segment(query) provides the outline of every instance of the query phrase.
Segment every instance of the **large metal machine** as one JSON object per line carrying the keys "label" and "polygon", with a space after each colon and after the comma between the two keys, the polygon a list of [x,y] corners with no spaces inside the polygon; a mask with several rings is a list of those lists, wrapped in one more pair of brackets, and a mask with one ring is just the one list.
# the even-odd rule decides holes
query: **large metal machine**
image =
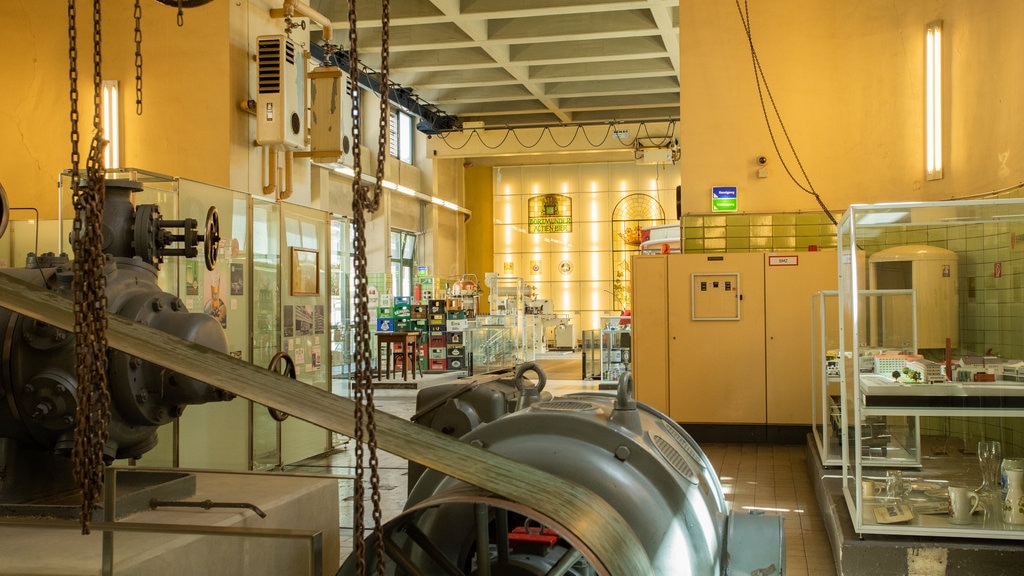
{"label": "large metal machine", "polygon": [[[691,437],[677,424],[659,412],[633,399],[632,377],[628,374],[621,379],[616,393],[578,393],[556,398],[543,391],[546,378],[539,368],[527,362],[509,374],[430,387],[420,392],[414,421],[469,443],[563,478],[591,490],[619,512],[641,542],[655,574],[784,574],[782,517],[728,512],[720,483],[708,459]],[[598,572],[586,555],[587,545],[542,512],[438,472],[413,465],[408,479],[412,487],[405,511],[383,527],[388,575],[449,574],[509,576],[548,575],[592,576]],[[353,575],[355,559],[350,557],[338,575]],[[535,383],[524,377],[532,371],[539,376]],[[375,565],[370,552],[365,565]]]}
{"label": "large metal machine", "polygon": [[[62,488],[56,478],[71,480],[70,474],[60,473],[69,466],[67,457],[74,444],[75,413],[80,401],[75,368],[74,333],[0,307],[0,468],[0,502],[22,501]],[[208,212],[204,234],[199,234],[196,220],[164,221],[156,205],[132,205],[132,194],[143,187],[130,180],[107,180],[103,226],[107,311],[226,354],[227,338],[219,322],[209,315],[189,312],[181,300],[157,286],[157,274],[165,256],[197,257],[200,241],[208,269],[214,269],[219,241],[219,222],[215,208]],[[138,458],[155,446],[157,428],[181,415],[187,405],[231,399],[233,395],[175,371],[116,350],[110,350],[107,379],[112,402],[108,441],[104,449],[104,459]],[[0,272],[71,298],[73,271],[67,255],[29,255],[26,268],[0,268]]]}

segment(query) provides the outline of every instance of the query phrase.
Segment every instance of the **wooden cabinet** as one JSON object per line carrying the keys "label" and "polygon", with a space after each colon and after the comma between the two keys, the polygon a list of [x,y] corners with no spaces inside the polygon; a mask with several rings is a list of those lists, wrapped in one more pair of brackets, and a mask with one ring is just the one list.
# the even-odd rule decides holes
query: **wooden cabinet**
{"label": "wooden cabinet", "polygon": [[810,424],[810,332],[811,294],[836,286],[836,256],[833,251],[785,254],[749,253],[646,255],[633,257],[633,372],[637,398],[667,413],[675,421],[696,424],[760,425],[764,424],[801,425]]}

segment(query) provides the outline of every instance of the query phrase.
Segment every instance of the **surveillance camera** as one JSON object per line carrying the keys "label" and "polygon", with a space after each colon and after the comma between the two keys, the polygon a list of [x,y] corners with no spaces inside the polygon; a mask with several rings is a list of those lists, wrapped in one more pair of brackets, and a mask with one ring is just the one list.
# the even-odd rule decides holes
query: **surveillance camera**
{"label": "surveillance camera", "polygon": [[757,159],[757,163],[762,166],[767,164],[768,160],[766,156],[758,156]]}

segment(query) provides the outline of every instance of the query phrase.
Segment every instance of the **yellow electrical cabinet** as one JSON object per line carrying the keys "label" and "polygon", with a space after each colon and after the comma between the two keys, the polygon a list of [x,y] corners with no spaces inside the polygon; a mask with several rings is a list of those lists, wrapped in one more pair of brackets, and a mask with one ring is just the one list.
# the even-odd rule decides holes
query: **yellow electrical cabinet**
{"label": "yellow electrical cabinet", "polygon": [[675,421],[690,424],[757,425],[806,425],[810,423],[811,294],[837,286],[837,262],[835,252],[782,253],[761,253],[638,255],[633,258],[633,374],[637,398],[668,414]]}

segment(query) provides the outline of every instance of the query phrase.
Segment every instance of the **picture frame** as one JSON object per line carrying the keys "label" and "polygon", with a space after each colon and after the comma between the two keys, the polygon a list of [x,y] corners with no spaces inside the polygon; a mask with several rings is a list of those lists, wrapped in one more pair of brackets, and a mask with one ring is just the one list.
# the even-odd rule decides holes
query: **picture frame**
{"label": "picture frame", "polygon": [[319,250],[291,247],[291,296],[317,296],[320,292],[319,272],[320,264]]}

